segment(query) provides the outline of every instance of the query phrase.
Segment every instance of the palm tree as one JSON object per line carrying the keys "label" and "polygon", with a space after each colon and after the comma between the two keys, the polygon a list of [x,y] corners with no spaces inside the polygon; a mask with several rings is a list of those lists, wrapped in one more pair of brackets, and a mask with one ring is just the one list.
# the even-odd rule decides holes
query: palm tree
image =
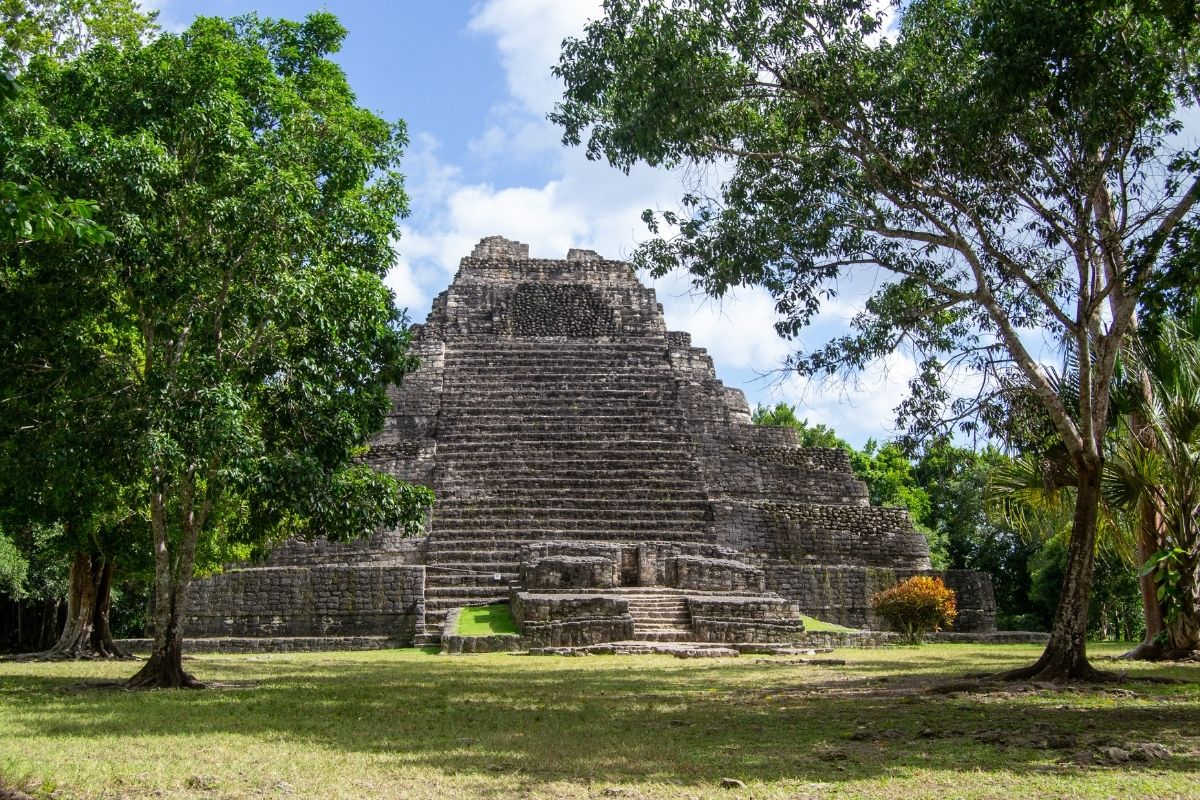
{"label": "palm tree", "polygon": [[1192,657],[1200,646],[1200,433],[1200,303],[1188,313],[1166,321],[1156,338],[1145,337],[1133,350],[1133,358],[1150,391],[1143,391],[1137,411],[1143,435],[1136,435],[1129,424],[1123,426],[1105,474],[1105,496],[1111,501],[1129,509],[1141,505],[1157,517],[1157,550],[1145,562],[1142,573],[1153,575],[1157,589],[1157,598],[1164,606],[1165,658]]}

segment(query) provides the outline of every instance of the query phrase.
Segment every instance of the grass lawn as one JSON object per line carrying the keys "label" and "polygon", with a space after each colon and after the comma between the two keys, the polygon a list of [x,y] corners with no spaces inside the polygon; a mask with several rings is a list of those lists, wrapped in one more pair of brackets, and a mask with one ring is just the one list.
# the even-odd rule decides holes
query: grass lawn
{"label": "grass lawn", "polygon": [[516,625],[508,603],[480,606],[464,607],[460,614],[456,631],[459,635],[468,636],[485,636],[501,634],[514,634],[518,633]]}
{"label": "grass lawn", "polygon": [[855,629],[824,621],[805,615],[801,615],[806,631],[811,633],[826,632],[853,632]]}
{"label": "grass lawn", "polygon": [[[127,692],[87,683],[129,676],[133,663],[0,664],[0,782],[54,798],[660,798],[967,798],[982,797],[1159,798],[1200,796],[1200,664],[1165,669],[1130,665],[1130,676],[1153,674],[1190,679],[1190,685],[1133,683],[1082,690],[929,694],[928,685],[968,673],[1027,664],[1040,652],[1038,646],[945,644],[835,653],[848,663],[805,663],[787,656],[688,661],[665,657],[442,656],[423,650],[193,657],[189,668],[216,687],[202,691]],[[1159,741],[1170,749],[1168,757],[1113,765],[1074,763],[1074,755]],[[721,789],[723,777],[745,781],[746,788]],[[1120,648],[1101,644],[1092,655],[1115,654]]]}

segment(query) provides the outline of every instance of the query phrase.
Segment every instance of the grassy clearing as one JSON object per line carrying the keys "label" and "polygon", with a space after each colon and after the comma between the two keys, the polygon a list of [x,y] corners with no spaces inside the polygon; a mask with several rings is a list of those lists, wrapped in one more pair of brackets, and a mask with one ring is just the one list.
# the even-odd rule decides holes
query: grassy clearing
{"label": "grassy clearing", "polygon": [[461,636],[485,636],[503,634],[516,634],[518,631],[508,604],[492,604],[490,605],[466,607],[461,610],[456,631]]}
{"label": "grassy clearing", "polygon": [[855,629],[824,621],[805,615],[801,615],[806,631],[815,633],[820,632],[853,632]]}
{"label": "grassy clearing", "polygon": [[[924,690],[936,681],[1030,662],[1040,650],[1035,646],[952,645],[839,652],[845,666],[777,657],[702,660],[644,657],[441,656],[425,651],[194,657],[188,665],[198,676],[219,686],[205,691],[126,692],[83,683],[125,677],[135,668],[128,663],[0,664],[0,778],[66,798],[445,798],[800,798],[1200,797],[1200,686],[1137,683],[1080,691],[931,694]],[[1077,765],[1069,759],[1078,752],[1162,741],[1171,751],[1166,759],[1115,766]],[[1200,680],[1200,665],[1159,669],[1134,664],[1130,672]],[[725,777],[745,781],[747,789],[719,789]],[[1096,646],[1098,654],[1118,652],[1114,646]]]}

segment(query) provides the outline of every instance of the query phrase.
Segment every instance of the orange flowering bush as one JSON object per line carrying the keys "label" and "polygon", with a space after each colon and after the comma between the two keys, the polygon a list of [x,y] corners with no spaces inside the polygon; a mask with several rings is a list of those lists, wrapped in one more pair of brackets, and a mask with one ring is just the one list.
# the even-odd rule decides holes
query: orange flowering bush
{"label": "orange flowering bush", "polygon": [[906,635],[910,641],[917,642],[926,632],[939,630],[952,624],[957,615],[955,592],[945,586],[941,578],[914,576],[876,594],[872,598],[872,609],[897,631]]}

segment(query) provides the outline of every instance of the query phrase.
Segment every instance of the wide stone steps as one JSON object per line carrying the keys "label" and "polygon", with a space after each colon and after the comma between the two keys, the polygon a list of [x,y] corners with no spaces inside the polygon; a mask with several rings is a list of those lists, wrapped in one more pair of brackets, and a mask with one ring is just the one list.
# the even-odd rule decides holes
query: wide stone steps
{"label": "wide stone steps", "polygon": [[481,484],[473,481],[468,483],[454,480],[452,476],[442,476],[446,479],[438,485],[440,499],[462,498],[466,499],[472,496],[504,497],[509,493],[518,493],[522,496],[536,495],[542,492],[573,491],[581,493],[599,492],[634,497],[639,489],[649,493],[667,492],[680,496],[707,497],[696,480],[682,483],[672,475],[657,474],[634,476],[617,473],[603,476],[592,474],[580,477],[565,477],[553,474],[540,474],[524,476],[518,481],[488,481],[486,494],[481,494]]}
{"label": "wide stone steps", "polygon": [[[631,543],[651,541],[687,541],[693,539],[698,542],[709,543],[716,541],[716,535],[705,527],[692,530],[677,530],[654,529],[641,532],[637,535],[632,535],[628,528],[603,530],[594,528],[564,529],[531,528],[504,530],[505,539],[524,543],[546,539],[571,541],[589,539],[610,542],[626,541]],[[440,540],[466,543],[488,538],[495,535],[494,531],[482,528],[454,530],[435,528],[434,533]]]}
{"label": "wide stone steps", "polygon": [[[497,585],[517,579],[522,544],[547,540],[632,542],[645,541],[713,541],[711,504],[700,482],[700,469],[677,402],[681,384],[672,373],[665,336],[648,339],[600,342],[519,339],[447,343],[438,438],[436,485],[441,500],[434,508],[432,534],[427,543],[426,628],[438,630],[448,608],[507,598]],[[686,602],[679,597],[636,594],[638,628],[652,641],[686,641],[690,634]]]}
{"label": "wide stone steps", "polygon": [[634,632],[635,638],[646,641],[689,641],[694,635],[690,627],[691,619],[686,598],[678,595],[668,594],[629,594],[628,599],[628,611],[634,622]]}
{"label": "wide stone steps", "polygon": [[[630,451],[613,451],[584,457],[570,453],[558,453],[550,448],[536,452],[517,453],[497,451],[485,451],[442,458],[445,464],[439,464],[440,472],[451,473],[474,469],[483,469],[525,465],[527,469],[536,469],[539,477],[550,475],[561,478],[573,477],[570,472],[581,473],[581,478],[595,472],[612,473],[613,477],[656,476],[664,477],[693,476],[698,470],[689,469],[687,465],[666,457],[660,450]],[[566,474],[551,470],[569,471]]]}
{"label": "wide stone steps", "polygon": [[692,641],[696,635],[689,629],[677,628],[640,628],[635,623],[634,635],[637,640],[651,642],[685,642]]}
{"label": "wide stone steps", "polygon": [[448,586],[427,584],[425,590],[426,606],[432,600],[443,601],[451,599],[469,601],[470,604],[476,604],[477,600],[496,597],[508,598],[508,586],[460,586],[452,585]]}
{"label": "wide stone steps", "polygon": [[648,363],[667,362],[668,344],[663,338],[642,338],[590,343],[586,342],[563,340],[558,341],[529,339],[504,341],[500,340],[465,342],[448,341],[445,353],[445,361],[489,365],[495,364],[499,355],[507,361],[522,361],[537,362],[544,359],[563,361],[575,360],[596,364],[623,364],[637,358]]}
{"label": "wide stone steps", "polygon": [[590,344],[570,341],[525,341],[522,346],[510,346],[507,342],[494,341],[486,343],[459,344],[452,341],[448,343],[445,353],[446,360],[483,365],[493,365],[497,356],[502,356],[506,361],[535,363],[547,359],[595,364],[623,364],[635,360],[650,363],[667,363],[668,347],[667,342],[644,339],[642,341],[624,340]]}
{"label": "wide stone steps", "polygon": [[690,623],[690,616],[685,613],[679,614],[664,612],[655,613],[651,612],[640,612],[635,621],[636,625],[652,628],[675,627],[687,627]]}
{"label": "wide stone steps", "polygon": [[[536,453],[519,454],[500,451],[482,452],[442,459],[438,472],[449,475],[474,471],[512,468],[534,473],[525,477],[570,479],[604,476],[616,478],[653,477],[677,479],[684,478],[688,482],[697,482],[697,470],[665,457],[661,451],[633,451],[593,454],[589,457],[546,449]],[[491,476],[500,481],[508,476],[502,472]]]}
{"label": "wide stone steps", "polygon": [[514,497],[507,500],[483,499],[452,499],[438,503],[435,510],[435,518],[440,519],[455,515],[485,513],[501,517],[532,513],[553,516],[586,512],[610,513],[639,512],[649,512],[662,515],[677,512],[704,512],[709,510],[711,505],[706,499],[694,498],[649,498],[640,501],[596,495],[589,497],[547,494],[540,498]]}
{"label": "wide stone steps", "polygon": [[527,541],[546,538],[555,539],[581,539],[647,541],[655,540],[674,541],[685,539],[690,535],[700,535],[706,526],[699,519],[674,522],[654,521],[641,524],[634,522],[611,523],[607,522],[592,522],[581,524],[568,520],[560,520],[555,524],[550,524],[545,520],[535,520],[523,524],[518,521],[508,521],[503,524],[449,526],[435,523],[434,531],[440,538],[449,539],[458,537],[473,538],[501,532],[509,539]]}
{"label": "wide stone steps", "polygon": [[629,614],[634,620],[634,637],[652,642],[685,642],[693,636],[691,629],[691,615],[688,611],[688,600],[677,595],[635,595],[628,596],[629,606]]}
{"label": "wide stone steps", "polygon": [[520,397],[515,393],[511,396],[497,397],[461,403],[443,402],[442,415],[471,416],[486,404],[488,414],[503,417],[518,417],[523,414],[559,414],[568,420],[572,414],[591,416],[609,416],[650,417],[674,414],[678,410],[671,401],[659,399],[635,398],[625,399],[609,398],[604,403],[593,397],[559,398]]}
{"label": "wide stone steps", "polygon": [[539,387],[520,384],[496,385],[481,385],[475,382],[460,389],[446,387],[441,403],[442,408],[462,409],[467,413],[487,412],[491,408],[483,404],[492,402],[511,401],[521,402],[526,400],[541,403],[553,402],[560,405],[570,403],[578,404],[580,410],[590,407],[604,407],[619,403],[640,404],[651,401],[663,407],[664,411],[676,417],[679,413],[676,404],[677,392],[658,386],[634,386],[597,388],[593,380],[582,379],[557,387]]}
{"label": "wide stone steps", "polygon": [[565,427],[560,431],[507,431],[492,433],[469,433],[445,435],[438,440],[438,452],[443,454],[479,450],[498,445],[527,446],[532,447],[548,445],[576,450],[616,450],[631,446],[641,450],[650,447],[669,447],[690,450],[690,446],[678,432],[666,431],[643,431],[637,428],[630,428],[615,432],[607,431],[598,433],[589,429]]}
{"label": "wide stone steps", "polygon": [[[665,383],[660,376],[628,376],[586,375],[580,374],[555,382],[536,381],[532,379],[516,380],[510,376],[489,380],[472,380],[460,386],[445,386],[441,405],[458,406],[516,395],[533,399],[573,399],[613,401],[651,399],[657,400],[670,407],[669,413],[677,417],[680,413],[677,404],[679,388],[675,383]],[[470,410],[477,413],[486,411],[485,407],[477,406]]]}
{"label": "wide stone steps", "polygon": [[451,523],[435,523],[434,531],[441,539],[472,538],[487,535],[501,535],[513,541],[529,541],[538,537],[579,539],[595,533],[595,538],[608,541],[622,538],[634,541],[648,541],[659,537],[673,540],[705,530],[709,526],[702,517],[684,517],[674,520],[636,520],[614,521],[597,517],[588,519],[582,518],[573,520],[563,519],[552,520],[542,519],[490,521],[466,521]]}
{"label": "wide stone steps", "polygon": [[598,363],[583,359],[543,358],[541,359],[497,360],[490,362],[451,360],[444,375],[444,385],[467,388],[482,385],[520,382],[535,386],[562,384],[578,378],[600,379],[613,382],[634,381],[675,384],[676,380],[665,360],[649,361],[636,358],[627,360]]}
{"label": "wide stone steps", "polygon": [[[426,587],[451,588],[456,587],[473,588],[487,587],[491,588],[508,587],[509,582],[518,579],[518,572],[514,570],[512,564],[507,564],[504,569],[480,574],[459,573],[435,573],[427,570]],[[500,580],[495,579],[495,575],[500,575]]]}
{"label": "wide stone steps", "polygon": [[568,530],[591,529],[609,531],[625,530],[638,534],[655,530],[671,531],[706,527],[709,518],[702,512],[615,512],[581,511],[575,514],[541,515],[532,512],[503,515],[482,512],[437,516],[434,521],[434,530],[440,534],[455,531],[486,529],[516,538],[526,538],[511,532],[531,529]]}
{"label": "wide stone steps", "polygon": [[548,496],[541,505],[528,500],[510,505],[495,504],[461,505],[447,505],[434,509],[434,522],[448,524],[465,521],[543,520],[550,521],[565,519],[599,519],[611,521],[670,521],[682,518],[703,517],[712,509],[708,502],[693,500],[656,500],[640,505],[622,501],[606,501],[598,499],[591,503],[585,502],[567,504],[552,501]]}
{"label": "wide stone steps", "polygon": [[496,483],[465,482],[457,479],[456,475],[441,475],[445,480],[436,485],[438,497],[434,507],[435,517],[438,511],[492,510],[531,508],[602,509],[639,508],[651,504],[661,509],[706,507],[710,500],[698,484],[684,476],[659,473],[641,478],[614,472],[610,475],[595,472],[585,477],[516,474],[497,478]]}
{"label": "wide stone steps", "polygon": [[459,436],[469,437],[509,432],[543,431],[550,432],[582,432],[599,435],[632,431],[662,430],[667,431],[678,431],[682,418],[675,417],[630,421],[627,417],[611,414],[598,414],[594,415],[574,414],[566,419],[560,414],[537,416],[525,415],[515,421],[485,417],[475,420],[463,421],[459,418],[446,418],[439,421],[438,440],[443,441]]}
{"label": "wide stone steps", "polygon": [[[515,536],[509,533],[499,537],[492,531],[482,530],[470,535],[446,536],[442,531],[434,531],[426,545],[427,558],[432,562],[444,566],[454,566],[457,562],[479,564],[502,562],[518,562],[522,548],[535,540],[523,535]],[[705,541],[716,537],[705,530],[694,531],[699,541]],[[638,537],[623,540],[630,545],[656,540]],[[621,542],[620,538],[604,537],[605,542]]]}
{"label": "wide stone steps", "polygon": [[[515,552],[509,557],[502,552],[479,550],[454,550],[448,549],[431,555],[427,559],[428,566],[440,569],[438,573],[427,573],[427,584],[439,579],[438,575],[451,575],[456,569],[462,574],[478,573],[482,575],[493,575],[497,573],[505,575],[514,575],[519,569],[519,556]],[[483,566],[487,564],[494,565],[490,569]]]}
{"label": "wide stone steps", "polygon": [[680,460],[688,460],[692,453],[679,442],[666,439],[627,439],[623,441],[602,442],[598,440],[584,440],[562,437],[537,441],[513,437],[493,440],[452,443],[438,450],[438,457],[450,466],[498,461],[531,462],[540,464],[569,462],[575,460],[593,463],[626,463],[648,458],[665,468],[678,470],[676,463]]}
{"label": "wide stone steps", "polygon": [[[593,501],[611,501],[614,492],[609,481],[603,481],[598,485],[594,483],[582,487],[567,481],[556,483],[542,483],[533,491],[528,487],[497,487],[484,496],[479,495],[479,485],[472,485],[470,494],[457,495],[453,489],[441,486],[435,511],[448,507],[452,504],[487,503],[512,506],[525,503],[534,504],[540,501],[529,499],[534,495],[546,503],[561,507],[590,506]],[[625,505],[651,505],[677,503],[694,503],[700,506],[709,505],[709,500],[705,492],[687,487],[673,489],[674,482],[663,481],[658,488],[643,488],[640,483],[631,481],[629,486],[617,490]]]}

